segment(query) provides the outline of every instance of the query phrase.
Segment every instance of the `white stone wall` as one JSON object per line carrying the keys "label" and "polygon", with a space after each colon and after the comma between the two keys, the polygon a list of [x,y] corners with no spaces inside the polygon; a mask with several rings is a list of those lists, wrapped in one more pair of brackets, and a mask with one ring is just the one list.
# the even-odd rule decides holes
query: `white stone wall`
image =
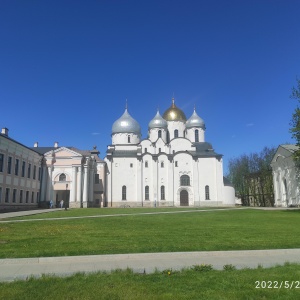
{"label": "white stone wall", "polygon": [[271,164],[273,172],[274,195],[275,205],[279,207],[297,206],[300,205],[300,196],[299,185],[297,182],[295,165],[293,160],[292,153],[281,147],[279,147],[275,155]]}
{"label": "white stone wall", "polygon": [[[40,184],[39,175],[41,164],[41,155],[23,145],[1,135],[0,136],[0,154],[4,154],[3,169],[0,173],[0,210],[19,209],[30,209],[38,207],[38,204],[40,196]],[[8,160],[11,156],[11,170],[9,174],[8,170]],[[25,176],[22,176],[22,165],[25,161]],[[16,176],[15,169],[17,159],[19,162],[18,172]],[[7,188],[9,197],[6,200],[6,192]],[[28,170],[30,164],[30,175],[28,178]],[[27,202],[26,199],[26,194],[27,196]]]}
{"label": "white stone wall", "polygon": [[[138,173],[137,171],[140,167],[141,162],[135,158],[125,157],[118,158],[117,157],[113,159],[113,162],[108,162],[109,168],[109,174],[108,187],[110,190],[108,196],[111,198],[107,200],[113,205],[111,206],[131,205],[136,204],[134,205],[139,206],[137,202],[142,200],[138,195],[138,188],[137,184],[138,178]],[[122,187],[126,185],[126,200],[122,200]]]}
{"label": "white stone wall", "polygon": [[140,143],[140,136],[136,134],[130,133],[117,133],[112,135],[112,143],[113,145],[124,144],[136,144]]}
{"label": "white stone wall", "polygon": [[181,151],[194,151],[195,149],[194,147],[193,149],[191,142],[188,140],[184,138],[179,138],[171,141],[169,145],[170,145],[170,153],[175,153]]}
{"label": "white stone wall", "polygon": [[201,128],[190,128],[186,130],[186,138],[188,139],[192,142],[196,142],[195,139],[195,131],[198,130],[198,142],[205,142],[205,131]]}
{"label": "white stone wall", "polygon": [[178,137],[185,137],[185,123],[180,121],[168,121],[168,127],[170,142],[173,138],[174,140],[174,134],[175,130],[178,130]]}
{"label": "white stone wall", "polygon": [[224,186],[223,189],[223,195],[222,197],[223,201],[223,205],[230,206],[234,206],[235,204],[235,189],[231,186]]}
{"label": "white stone wall", "polygon": [[167,131],[165,129],[159,128],[152,128],[154,129],[150,129],[148,134],[149,136],[150,141],[152,142],[156,142],[157,141],[159,137],[159,133],[157,132],[161,131],[161,138],[164,142],[165,144],[167,141]]}

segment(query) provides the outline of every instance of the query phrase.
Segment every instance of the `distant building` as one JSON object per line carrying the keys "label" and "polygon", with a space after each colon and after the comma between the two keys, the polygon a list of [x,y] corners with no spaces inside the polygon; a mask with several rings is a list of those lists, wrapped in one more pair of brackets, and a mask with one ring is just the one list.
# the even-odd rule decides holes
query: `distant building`
{"label": "distant building", "polygon": [[95,146],[93,150],[84,151],[73,147],[59,147],[57,142],[53,147],[38,147],[38,143],[35,143],[34,147],[30,148],[9,137],[7,128],[3,128],[0,135],[0,211],[19,210],[34,209],[40,207],[48,207],[51,199],[53,201],[54,207],[58,207],[60,201],[64,200],[64,207],[100,207],[104,205],[105,191],[105,162],[99,158],[99,152]]}
{"label": "distant building", "polygon": [[58,206],[62,199],[64,202],[64,206],[72,208],[89,207],[100,207],[104,205],[105,189],[105,162],[98,157],[100,153],[95,146],[93,150],[82,150],[72,147],[59,147],[57,142],[53,147],[39,147],[36,142],[34,149],[43,156],[42,167],[42,182],[41,187],[40,202],[43,203],[53,200],[54,205]]}
{"label": "distant building", "polygon": [[297,178],[296,168],[295,163],[293,159],[293,153],[299,148],[295,145],[284,144],[279,146],[272,160],[271,165],[273,173],[273,178],[275,201],[275,206],[281,207],[298,206],[300,205],[300,184]]}
{"label": "distant building", "polygon": [[14,210],[18,209],[20,210],[33,208],[37,207],[40,197],[42,155],[9,137],[7,128],[3,128],[0,135],[0,210]]}
{"label": "distant building", "polygon": [[216,153],[210,144],[205,141],[205,123],[197,114],[195,110],[188,120],[183,111],[176,106],[173,98],[171,106],[161,117],[159,111],[150,122],[148,128],[148,137],[141,141],[141,129],[137,121],[133,119],[126,108],[122,116],[112,124],[112,144],[108,146],[105,161],[107,165],[107,205],[112,207],[131,206],[218,206],[235,205],[235,192],[233,187],[223,176],[222,155]]}

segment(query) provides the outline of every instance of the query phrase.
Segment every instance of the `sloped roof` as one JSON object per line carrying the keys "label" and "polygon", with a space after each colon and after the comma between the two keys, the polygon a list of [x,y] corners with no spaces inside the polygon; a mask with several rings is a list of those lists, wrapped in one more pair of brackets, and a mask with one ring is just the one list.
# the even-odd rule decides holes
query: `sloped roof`
{"label": "sloped roof", "polygon": [[[94,155],[96,161],[104,162],[103,161],[97,154],[100,153],[94,149],[92,150],[81,150],[77,148],[72,146],[67,146],[69,147],[64,147],[80,154],[84,156],[87,156]],[[43,155],[48,152],[53,150],[54,151],[63,147],[31,147],[30,149]],[[96,153],[93,153],[94,152]]]}
{"label": "sloped roof", "polygon": [[24,147],[25,148],[26,148],[35,152],[39,154],[42,154],[34,148],[29,147],[11,138],[7,135],[3,134],[0,132],[0,137],[2,137],[7,139],[11,141]]}
{"label": "sloped roof", "polygon": [[223,182],[224,186],[232,186],[233,188],[233,184],[229,181],[229,179],[223,176]]}
{"label": "sloped roof", "polygon": [[30,149],[39,153],[43,155],[48,152],[52,150],[55,150],[59,148],[51,147],[30,147]]}
{"label": "sloped roof", "polygon": [[214,150],[211,144],[207,142],[200,142],[198,143],[194,143],[194,145],[196,149],[195,153],[196,155],[205,156],[224,156],[221,154],[217,154]]}
{"label": "sloped roof", "polygon": [[300,148],[296,145],[292,144],[283,144],[281,145],[280,146],[289,151],[292,153],[293,153]]}

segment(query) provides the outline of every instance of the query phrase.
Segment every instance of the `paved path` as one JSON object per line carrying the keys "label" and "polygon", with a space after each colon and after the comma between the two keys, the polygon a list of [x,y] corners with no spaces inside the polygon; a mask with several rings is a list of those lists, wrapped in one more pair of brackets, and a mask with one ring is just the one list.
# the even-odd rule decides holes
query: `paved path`
{"label": "paved path", "polygon": [[231,264],[239,268],[244,268],[246,267],[255,268],[259,265],[264,267],[268,267],[287,262],[295,262],[300,263],[300,249],[281,249],[279,250],[226,251],[182,252],[160,253],[130,254],[104,255],[80,256],[56,257],[32,258],[8,259],[0,259],[0,281],[12,281],[16,279],[25,279],[30,276],[40,277],[43,274],[51,274],[59,276],[67,276],[79,272],[83,272],[87,273],[101,271],[107,271],[130,268],[135,272],[144,273],[142,272],[150,273],[156,270],[162,271],[167,269],[178,270],[196,265],[205,264],[212,264],[215,269],[222,269],[225,264]]}
{"label": "paved path", "polygon": [[0,219],[6,219],[10,218],[26,216],[31,215],[46,213],[59,210],[65,210],[60,208],[56,208],[54,209],[43,209],[35,210],[19,211],[3,213],[0,213]]}
{"label": "paved path", "polygon": [[[268,267],[287,262],[293,262],[300,263],[300,249],[280,249],[278,250],[256,250],[234,251],[212,251],[190,252],[152,253],[128,254],[104,255],[78,256],[55,257],[33,258],[7,259],[0,259],[0,281],[12,281],[16,279],[25,279],[31,276],[39,277],[43,274],[51,274],[59,276],[67,276],[79,272],[83,272],[87,273],[101,271],[107,271],[130,268],[135,272],[145,273],[150,273],[156,270],[164,270],[168,269],[177,270],[202,264],[211,264],[216,269],[222,269],[224,265],[231,264],[239,268],[255,268],[259,265],[264,267]],[[8,217],[13,217],[41,213],[50,212],[53,210],[47,209],[47,210],[19,212],[0,214],[0,218]]]}

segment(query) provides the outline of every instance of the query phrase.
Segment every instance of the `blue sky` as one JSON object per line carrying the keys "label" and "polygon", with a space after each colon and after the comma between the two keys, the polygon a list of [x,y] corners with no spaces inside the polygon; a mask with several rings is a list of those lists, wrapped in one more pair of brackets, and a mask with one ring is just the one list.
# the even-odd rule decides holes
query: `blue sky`
{"label": "blue sky", "polygon": [[28,146],[38,141],[40,146],[52,146],[56,140],[60,146],[73,146],[82,149],[92,149],[93,145],[97,145],[103,159],[107,147],[111,142],[111,129],[113,122],[123,114],[127,98],[129,112],[141,125],[143,138],[147,138],[147,126],[159,107],[161,114],[170,106],[173,94],[177,105],[190,117],[195,104],[198,115],[204,119],[206,124],[206,141],[211,142],[216,152],[223,154],[225,170],[229,159],[247,153],[260,151],[264,146],[276,146],[282,143],[293,142],[289,131],[291,116],[296,106],[296,101],[289,98],[292,86],[296,86],[296,78],[300,76],[300,0],[269,1],[265,0],[166,1],[162,0],[79,1],[28,1],[0,0],[0,91],[1,111],[0,126],[9,128],[9,136]]}

